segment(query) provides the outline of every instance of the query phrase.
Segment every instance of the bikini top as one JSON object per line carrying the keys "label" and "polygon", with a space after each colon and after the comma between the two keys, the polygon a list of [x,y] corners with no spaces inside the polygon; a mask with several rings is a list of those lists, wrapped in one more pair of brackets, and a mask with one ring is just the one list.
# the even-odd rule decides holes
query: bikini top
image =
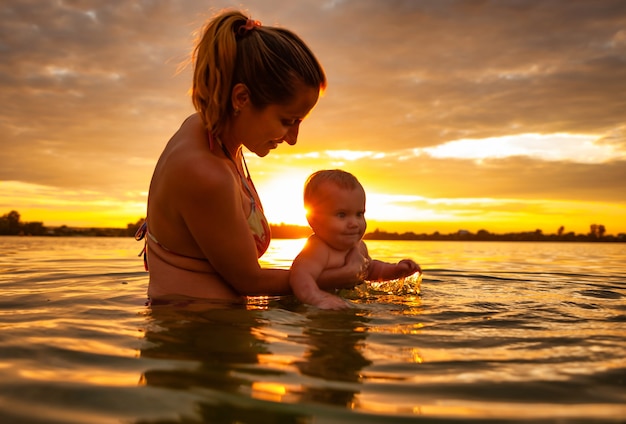
{"label": "bikini top", "polygon": [[[241,179],[243,188],[247,191],[250,202],[250,214],[248,215],[247,222],[254,238],[257,251],[257,256],[260,258],[266,251],[269,246],[271,240],[270,229],[266,218],[263,212],[262,205],[256,199],[258,195],[253,183],[244,157],[242,156],[243,169],[245,169],[246,175],[243,175],[229,151],[225,147],[220,140],[216,138],[217,142],[226,156],[234,165]],[[147,236],[163,249],[180,256],[189,257],[189,256],[180,254],[162,245],[148,230],[147,218],[137,231],[134,238],[138,241],[145,239],[144,247],[138,256],[143,256],[145,269],[148,270],[147,257]]]}
{"label": "bikini top", "polygon": [[237,165],[233,157],[220,140],[216,138],[217,142],[228,159],[234,164],[241,179],[243,186],[248,193],[250,200],[250,213],[247,219],[248,225],[253,235],[256,244],[257,254],[259,258],[264,254],[269,246],[271,240],[270,229],[262,208],[260,202],[257,203],[256,199],[258,195],[251,178],[244,156],[241,156],[246,175],[244,176]]}

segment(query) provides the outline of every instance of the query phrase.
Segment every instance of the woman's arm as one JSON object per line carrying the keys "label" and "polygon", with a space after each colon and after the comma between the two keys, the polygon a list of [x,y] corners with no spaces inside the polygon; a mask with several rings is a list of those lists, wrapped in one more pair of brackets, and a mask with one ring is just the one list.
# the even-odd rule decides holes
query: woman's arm
{"label": "woman's arm", "polygon": [[320,240],[313,237],[309,239],[300,253],[293,262],[290,272],[290,284],[294,293],[301,302],[325,309],[344,309],[349,307],[348,303],[339,297],[321,289],[317,283],[319,277],[328,264],[329,254],[329,248]]}
{"label": "woman's arm", "polygon": [[329,269],[324,270],[317,280],[317,284],[324,290],[329,290],[337,288],[351,288],[358,284],[362,283],[369,267],[370,259],[366,250],[364,253],[358,245],[350,251],[346,257],[346,262],[342,267]]}
{"label": "woman's arm", "polygon": [[269,295],[290,293],[288,270],[272,269],[262,269],[258,262],[256,246],[245,216],[238,178],[227,162],[209,153],[202,155],[195,152],[195,156],[181,162],[179,169],[172,176],[177,187],[169,192],[175,197],[171,201],[176,207],[200,254],[205,257],[224,281],[241,295]]}

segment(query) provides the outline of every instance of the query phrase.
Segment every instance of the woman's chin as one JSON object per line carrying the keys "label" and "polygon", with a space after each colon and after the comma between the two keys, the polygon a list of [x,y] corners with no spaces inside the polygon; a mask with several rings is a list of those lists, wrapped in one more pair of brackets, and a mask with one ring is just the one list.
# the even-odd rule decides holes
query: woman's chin
{"label": "woman's chin", "polygon": [[262,150],[254,151],[255,154],[259,157],[264,157],[268,155],[270,151],[270,149],[266,149]]}

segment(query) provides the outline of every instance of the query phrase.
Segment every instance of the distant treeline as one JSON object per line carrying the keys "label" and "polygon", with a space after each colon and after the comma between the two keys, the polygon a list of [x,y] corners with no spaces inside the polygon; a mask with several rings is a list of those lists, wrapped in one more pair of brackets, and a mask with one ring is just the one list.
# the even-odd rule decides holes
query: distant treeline
{"label": "distant treeline", "polygon": [[543,234],[542,230],[536,230],[532,232],[525,232],[497,234],[484,230],[480,230],[475,233],[463,230],[454,233],[446,234],[441,234],[438,232],[431,234],[417,234],[412,232],[398,233],[390,233],[376,229],[374,232],[368,233],[364,236],[364,239],[375,240],[420,240],[443,241],[540,241],[563,242],[626,242],[626,234],[621,233],[616,236],[590,232],[589,234],[575,234],[575,232],[550,234]]}
{"label": "distant treeline", "polygon": [[[421,240],[444,241],[543,241],[566,242],[626,242],[626,234],[621,233],[616,236],[606,234],[606,229],[604,225],[591,224],[589,234],[566,233],[562,225],[555,234],[544,234],[540,229],[530,232],[525,232],[497,234],[482,229],[475,233],[463,230],[447,234],[436,232],[430,234],[409,232],[399,233],[382,231],[377,229],[364,235],[365,240]],[[126,228],[80,228],[64,226],[52,227],[45,227],[42,222],[22,222],[18,211],[12,211],[0,217],[0,235],[51,236],[125,237],[132,237],[144,221],[144,217],[133,223],[129,223]],[[288,239],[303,238],[311,235],[311,228],[304,226],[282,224],[276,225],[270,224],[272,237],[278,239]]]}
{"label": "distant treeline", "polygon": [[133,236],[143,221],[143,219],[133,224],[128,224],[126,228],[85,228],[69,227],[65,225],[57,227],[47,227],[41,222],[21,222],[20,215],[17,211],[12,211],[0,217],[0,235],[44,236],[86,236],[109,237],[120,237]]}
{"label": "distant treeline", "polygon": [[[564,227],[560,227],[555,234],[544,234],[540,229],[530,232],[526,232],[499,234],[491,233],[486,230],[480,230],[476,233],[463,230],[448,234],[443,234],[436,232],[430,234],[409,232],[399,233],[382,231],[378,229],[365,234],[364,239],[369,240],[423,240],[446,241],[553,241],[576,242],[626,242],[626,234],[620,234],[616,236],[606,234],[606,228],[602,225],[591,224],[589,234],[576,234],[572,232],[565,233]],[[269,224],[273,238],[282,239],[304,238],[309,236],[312,232],[310,227],[284,224],[276,225]]]}

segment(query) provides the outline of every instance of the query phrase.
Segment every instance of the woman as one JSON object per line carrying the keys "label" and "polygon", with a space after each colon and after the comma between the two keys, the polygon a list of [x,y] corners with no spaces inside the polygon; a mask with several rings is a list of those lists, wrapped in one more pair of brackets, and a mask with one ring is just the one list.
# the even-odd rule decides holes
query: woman
{"label": "woman", "polygon": [[[284,141],[291,145],[296,143],[300,124],[314,106],[326,84],[324,71],[313,54],[300,38],[288,30],[264,26],[237,11],[229,11],[219,15],[208,23],[194,51],[194,72],[192,99],[197,113],[189,117],[169,141],[157,163],[150,186],[146,224],[138,234],[138,240],[146,235],[146,266],[150,273],[148,293],[151,300],[187,297],[237,301],[248,295],[273,295],[289,293],[289,271],[282,269],[262,269],[257,260],[268,247],[270,239],[269,227],[243,157],[242,145],[262,158]],[[325,289],[348,287],[358,282],[358,276],[368,264],[356,248],[343,267],[322,274],[318,283]]]}

